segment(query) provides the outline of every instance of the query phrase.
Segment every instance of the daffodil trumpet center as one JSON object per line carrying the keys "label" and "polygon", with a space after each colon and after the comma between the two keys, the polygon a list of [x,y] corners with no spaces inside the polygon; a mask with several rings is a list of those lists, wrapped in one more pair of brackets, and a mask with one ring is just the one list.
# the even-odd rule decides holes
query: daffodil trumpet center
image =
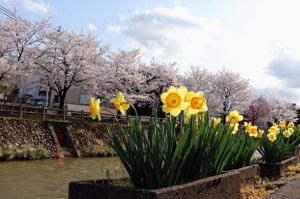
{"label": "daffodil trumpet center", "polygon": [[120,110],[120,105],[116,104],[114,104],[114,106],[116,110]]}
{"label": "daffodil trumpet center", "polygon": [[194,109],[201,109],[203,105],[204,101],[202,98],[198,97],[193,97],[191,100],[191,107]]}
{"label": "daffodil trumpet center", "polygon": [[95,112],[95,110],[92,104],[89,105],[89,110],[90,114],[94,114]]}
{"label": "daffodil trumpet center", "polygon": [[180,106],[181,101],[181,97],[176,93],[171,93],[167,96],[166,101],[166,105],[170,108],[175,108]]}

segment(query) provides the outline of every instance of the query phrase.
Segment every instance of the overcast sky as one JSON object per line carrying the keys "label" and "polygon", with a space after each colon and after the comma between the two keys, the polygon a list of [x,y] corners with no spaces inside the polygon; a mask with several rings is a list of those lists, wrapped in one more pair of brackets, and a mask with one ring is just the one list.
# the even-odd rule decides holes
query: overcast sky
{"label": "overcast sky", "polygon": [[259,94],[275,94],[300,104],[300,28],[299,24],[300,14],[300,0],[294,0],[154,0],[84,0],[38,0],[0,0],[0,4],[10,9],[16,8],[20,16],[31,20],[35,20],[52,16],[52,20],[56,25],[75,32],[84,31],[93,31],[100,40],[111,45],[113,49],[127,49],[140,48],[145,58],[149,60],[153,58],[160,61],[177,62],[177,66],[182,72],[188,69],[190,65],[200,65],[215,73],[224,66],[234,72],[239,72],[243,78],[250,79],[252,86],[257,89]]}

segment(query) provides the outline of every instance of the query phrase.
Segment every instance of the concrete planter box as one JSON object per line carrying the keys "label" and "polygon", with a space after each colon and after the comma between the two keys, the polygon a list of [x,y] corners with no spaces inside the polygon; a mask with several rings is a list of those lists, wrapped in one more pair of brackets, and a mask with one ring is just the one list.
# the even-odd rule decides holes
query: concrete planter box
{"label": "concrete planter box", "polygon": [[236,169],[236,171],[240,173],[240,181],[241,183],[245,183],[250,182],[254,180],[256,176],[259,176],[259,165],[257,164],[253,164],[255,165],[246,166],[239,169]]}
{"label": "concrete planter box", "polygon": [[260,175],[263,179],[264,177],[271,178],[278,178],[285,175],[287,170],[288,166],[292,165],[296,165],[297,163],[297,158],[295,157],[291,157],[279,163],[263,163],[259,164],[260,170]]}
{"label": "concrete planter box", "polygon": [[298,163],[300,160],[300,145],[297,146],[292,149],[292,153],[295,158],[296,156]]}
{"label": "concrete planter box", "polygon": [[240,174],[235,171],[231,171],[226,173],[202,179],[198,180],[188,183],[164,188],[152,190],[144,189],[138,189],[126,187],[109,185],[104,184],[108,182],[107,180],[87,181],[71,182],[69,185],[69,199],[186,199],[184,198],[193,199],[203,198],[210,199],[220,198],[225,199],[240,199]]}

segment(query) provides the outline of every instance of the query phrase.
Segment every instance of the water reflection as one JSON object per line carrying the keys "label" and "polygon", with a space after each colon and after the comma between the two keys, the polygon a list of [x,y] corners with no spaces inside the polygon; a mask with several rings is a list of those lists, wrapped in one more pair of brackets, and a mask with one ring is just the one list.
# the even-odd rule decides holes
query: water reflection
{"label": "water reflection", "polygon": [[118,158],[65,158],[67,159],[52,160],[22,161],[0,162],[0,199],[17,199],[21,198],[26,199],[59,199],[68,198],[68,183],[72,181],[105,178],[108,168],[110,177],[117,177],[126,175]]}

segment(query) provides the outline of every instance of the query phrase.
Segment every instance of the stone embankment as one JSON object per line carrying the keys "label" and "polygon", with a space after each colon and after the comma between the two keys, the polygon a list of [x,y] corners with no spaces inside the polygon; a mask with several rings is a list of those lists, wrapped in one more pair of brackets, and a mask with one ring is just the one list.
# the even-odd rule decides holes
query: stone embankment
{"label": "stone embankment", "polygon": [[108,128],[110,128],[114,133],[118,134],[119,132],[118,128],[117,126],[113,124],[97,123],[74,123],[69,126],[69,129],[72,133],[73,141],[77,150],[80,151],[81,156],[111,156],[115,155],[115,154],[112,149],[105,144],[106,139],[107,141],[108,135]]}
{"label": "stone embankment", "polygon": [[53,158],[55,157],[57,149],[54,143],[54,139],[49,130],[44,126],[43,122],[31,120],[24,120],[12,119],[0,118],[0,159],[32,159]]}
{"label": "stone embankment", "polygon": [[[75,157],[111,156],[115,155],[112,149],[105,144],[105,142],[108,137],[108,133],[107,129],[110,128],[115,133],[119,133],[117,126],[113,124],[92,122],[83,123],[47,122],[32,120],[5,118],[0,118],[0,160],[8,160],[19,159],[23,160],[32,159],[38,159],[55,158],[64,157],[61,154],[62,148],[69,148]],[[65,126],[64,129],[60,127]]]}

